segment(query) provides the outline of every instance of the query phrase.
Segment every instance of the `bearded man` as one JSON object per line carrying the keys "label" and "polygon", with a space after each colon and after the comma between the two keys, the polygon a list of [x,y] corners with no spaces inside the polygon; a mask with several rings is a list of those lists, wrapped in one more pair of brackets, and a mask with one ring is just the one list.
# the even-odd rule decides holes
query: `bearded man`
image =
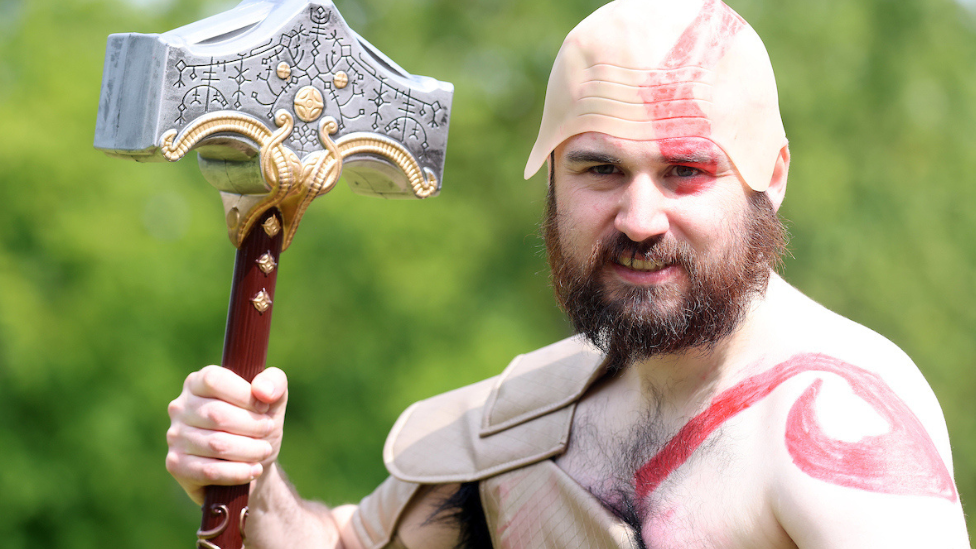
{"label": "bearded man", "polygon": [[617,0],[592,14],[567,36],[553,67],[539,136],[526,168],[527,178],[547,163],[549,191],[544,230],[556,296],[580,335],[516,358],[500,376],[414,405],[395,424],[383,454],[391,477],[358,505],[333,509],[300,499],[275,461],[280,447],[287,381],[281,370],[269,369],[249,384],[217,366],[190,375],[170,411],[168,468],[195,501],[202,501],[203,485],[252,483],[248,547],[442,548],[465,547],[535,548],[746,547],[793,548],[969,547],[961,505],[953,479],[948,437],[939,404],[912,361],[886,339],[815,304],[774,273],[786,240],[776,213],[785,195],[790,155],[780,116],[773,73],[763,44],[747,23],[720,1]]}

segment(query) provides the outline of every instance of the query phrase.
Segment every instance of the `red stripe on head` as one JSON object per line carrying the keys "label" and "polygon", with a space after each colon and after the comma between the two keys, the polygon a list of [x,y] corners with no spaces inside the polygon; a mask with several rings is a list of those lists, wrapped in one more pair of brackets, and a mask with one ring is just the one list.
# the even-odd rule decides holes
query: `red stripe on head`
{"label": "red stripe on head", "polygon": [[[694,99],[710,101],[710,97],[697,97],[695,84],[702,81],[706,73],[702,71],[691,71],[684,82],[675,82],[676,72],[666,72],[691,66],[709,70],[714,69],[727,52],[739,31],[746,25],[745,21],[719,0],[706,0],[699,14],[685,30],[665,59],[661,68],[666,71],[651,71],[641,88],[640,95],[645,104],[655,136],[660,139],[689,136],[696,136],[706,138],[711,137],[711,126],[706,115],[698,104],[692,101],[682,101],[680,107],[663,107],[659,104],[663,102]],[[662,153],[669,155],[668,144],[662,142]]]}

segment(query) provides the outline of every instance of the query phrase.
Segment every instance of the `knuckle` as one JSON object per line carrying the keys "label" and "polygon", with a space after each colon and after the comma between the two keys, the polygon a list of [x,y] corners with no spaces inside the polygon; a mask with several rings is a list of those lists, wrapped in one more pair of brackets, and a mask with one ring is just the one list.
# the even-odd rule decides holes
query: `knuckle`
{"label": "knuckle", "polygon": [[230,444],[222,438],[217,436],[211,436],[207,442],[207,447],[218,457],[219,457],[227,453],[230,449]]}
{"label": "knuckle", "polygon": [[182,398],[177,398],[170,402],[167,408],[168,413],[171,419],[179,416],[183,414],[184,408]]}
{"label": "knuckle", "polygon": [[181,431],[176,425],[172,425],[166,432],[166,436],[167,444],[171,447],[175,445],[180,436]]}
{"label": "knuckle", "polygon": [[200,382],[206,389],[211,391],[219,387],[221,374],[220,367],[212,366],[208,366],[200,372],[201,376]]}
{"label": "knuckle", "polygon": [[201,469],[201,476],[209,483],[216,483],[223,479],[221,463],[210,463],[202,466]]}
{"label": "knuckle", "polygon": [[166,453],[165,464],[167,470],[171,475],[176,476],[179,470],[180,462],[179,454],[173,451],[170,451]]}
{"label": "knuckle", "polygon": [[203,417],[214,426],[218,427],[224,425],[228,420],[228,414],[221,410],[219,406],[209,405],[205,405],[201,411]]}

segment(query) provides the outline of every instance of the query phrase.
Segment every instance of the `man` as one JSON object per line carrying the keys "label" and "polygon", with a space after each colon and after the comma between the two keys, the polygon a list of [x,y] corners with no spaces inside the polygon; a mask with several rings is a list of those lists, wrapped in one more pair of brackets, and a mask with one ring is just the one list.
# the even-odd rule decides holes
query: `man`
{"label": "man", "polygon": [[540,134],[526,168],[526,178],[547,162],[550,184],[544,229],[556,296],[581,335],[516,358],[501,376],[411,406],[394,426],[383,454],[392,477],[358,505],[331,509],[300,499],[277,464],[288,383],[280,370],[269,369],[250,384],[215,366],[190,375],[170,411],[168,468],[195,501],[201,502],[203,485],[252,483],[248,547],[561,547],[969,547],[964,519],[954,483],[948,438],[939,404],[909,357],[880,336],[813,303],[773,272],[786,240],[776,214],[785,194],[790,155],[780,118],[772,70],[762,42],[740,17],[719,1],[618,0],[596,11],[569,34],[558,55],[550,79]]}

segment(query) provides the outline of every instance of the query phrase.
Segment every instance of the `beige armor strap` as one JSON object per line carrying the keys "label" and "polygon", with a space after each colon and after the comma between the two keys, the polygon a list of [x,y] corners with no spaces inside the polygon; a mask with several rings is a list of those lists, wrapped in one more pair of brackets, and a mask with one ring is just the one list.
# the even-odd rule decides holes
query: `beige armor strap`
{"label": "beige armor strap", "polygon": [[361,501],[351,520],[354,529],[361,542],[366,549],[405,549],[395,536],[396,526],[403,512],[421,485],[400,481],[390,476],[371,494]]}
{"label": "beige armor strap", "polygon": [[592,383],[603,374],[603,355],[581,338],[574,337],[516,358],[500,376],[417,403],[406,410],[393,427],[384,449],[384,461],[392,476],[408,482],[435,484],[475,481],[560,454],[565,450],[570,431],[575,403]]}
{"label": "beige armor strap", "polygon": [[549,459],[535,464],[484,480],[480,485],[481,498],[492,539],[492,546],[498,549],[532,548],[537,549],[565,549],[588,548],[613,549],[637,549],[636,532],[627,524],[612,514],[595,498]]}
{"label": "beige armor strap", "polygon": [[395,536],[398,521],[421,485],[475,481],[535,463],[563,452],[568,440],[575,403],[603,372],[603,355],[580,338],[574,337],[515,358],[500,376],[414,404],[401,415],[388,438],[384,451],[384,460],[392,476],[362,501],[352,519],[353,528],[367,549],[399,549],[401,545]]}

